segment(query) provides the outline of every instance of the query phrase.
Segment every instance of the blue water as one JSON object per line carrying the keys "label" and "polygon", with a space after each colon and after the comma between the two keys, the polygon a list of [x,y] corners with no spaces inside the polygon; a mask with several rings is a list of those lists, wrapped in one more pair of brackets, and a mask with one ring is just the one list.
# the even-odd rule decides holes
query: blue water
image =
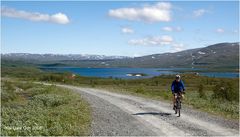
{"label": "blue water", "polygon": [[[110,78],[108,77],[117,78],[129,79],[144,78],[148,78],[161,75],[173,75],[178,73],[177,70],[193,70],[197,71],[199,69],[183,68],[85,68],[67,67],[43,67],[40,69],[48,71],[67,72],[69,72],[81,75],[82,76],[97,77]],[[200,72],[199,74],[204,76],[213,77],[233,78],[238,78],[239,76],[239,74],[238,73],[230,72]],[[131,74],[132,73],[143,73],[148,75],[139,77],[135,76],[127,76],[127,74]]]}
{"label": "blue water", "polygon": [[239,77],[239,73],[231,72],[204,72],[200,73],[200,75],[205,76],[212,77],[227,78],[238,78]]}

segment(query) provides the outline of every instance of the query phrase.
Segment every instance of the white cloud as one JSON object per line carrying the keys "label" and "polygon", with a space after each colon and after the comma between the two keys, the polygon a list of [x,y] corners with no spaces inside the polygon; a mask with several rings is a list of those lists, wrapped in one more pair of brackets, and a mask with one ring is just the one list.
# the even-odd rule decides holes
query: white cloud
{"label": "white cloud", "polygon": [[182,28],[180,27],[176,27],[175,30],[178,31],[182,31]]}
{"label": "white cloud", "polygon": [[226,31],[224,29],[220,28],[216,29],[216,32],[219,33],[224,33]]}
{"label": "white cloud", "polygon": [[240,30],[235,29],[233,32],[233,33],[237,33],[238,35],[239,31]]}
{"label": "white cloud", "polygon": [[53,23],[66,24],[70,22],[68,18],[65,14],[61,13],[56,13],[58,14],[55,14],[51,16],[50,17],[50,21],[55,22]]}
{"label": "white cloud", "polygon": [[167,22],[171,20],[171,4],[169,3],[164,2],[160,2],[153,5],[146,5],[140,8],[125,8],[113,9],[109,10],[108,15],[119,19],[124,19],[132,21],[136,21],[153,22]]}
{"label": "white cloud", "polygon": [[142,56],[142,55],[138,53],[134,53],[133,56],[134,57],[138,57]]}
{"label": "white cloud", "polygon": [[16,10],[12,8],[2,7],[1,10],[1,15],[7,17],[15,18],[24,19],[32,21],[42,21],[55,23],[60,24],[66,24],[70,22],[68,17],[64,14],[62,13],[58,13],[51,15],[47,14],[43,14],[36,12],[29,12],[21,10]]}
{"label": "white cloud", "polygon": [[193,11],[193,13],[194,17],[198,17],[202,16],[209,11],[205,9],[200,9]]}
{"label": "white cloud", "polygon": [[172,37],[167,35],[165,35],[161,36],[148,37],[140,39],[135,39],[129,40],[129,42],[128,43],[132,45],[139,45],[146,46],[157,45],[159,46],[164,45],[168,45],[172,43],[173,42],[173,38]]}
{"label": "white cloud", "polygon": [[129,34],[135,33],[134,32],[134,30],[128,27],[123,27],[122,29],[122,33]]}
{"label": "white cloud", "polygon": [[180,43],[176,43],[172,44],[172,46],[173,52],[177,52],[181,51],[185,49],[184,44]]}
{"label": "white cloud", "polygon": [[163,27],[162,30],[172,32],[173,30],[173,28],[171,27]]}
{"label": "white cloud", "polygon": [[170,27],[166,26],[168,27],[163,27],[162,30],[166,31],[171,32],[175,31],[178,32],[182,31],[182,28],[180,27]]}

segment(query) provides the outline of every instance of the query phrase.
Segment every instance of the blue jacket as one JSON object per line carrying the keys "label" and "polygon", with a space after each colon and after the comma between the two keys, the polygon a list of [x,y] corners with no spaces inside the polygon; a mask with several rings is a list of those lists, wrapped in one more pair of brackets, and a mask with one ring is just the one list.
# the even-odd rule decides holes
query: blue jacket
{"label": "blue jacket", "polygon": [[185,88],[182,80],[181,79],[178,83],[175,79],[172,83],[171,88],[172,93],[175,93],[181,91],[185,91]]}

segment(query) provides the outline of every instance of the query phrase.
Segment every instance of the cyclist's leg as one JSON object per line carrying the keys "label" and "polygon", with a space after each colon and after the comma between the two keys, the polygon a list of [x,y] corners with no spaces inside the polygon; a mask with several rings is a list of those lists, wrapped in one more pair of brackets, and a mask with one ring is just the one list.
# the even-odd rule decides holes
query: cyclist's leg
{"label": "cyclist's leg", "polygon": [[175,105],[176,104],[176,100],[177,96],[175,92],[173,95],[173,110]]}
{"label": "cyclist's leg", "polygon": [[180,93],[181,99],[184,99],[184,94],[182,92]]}
{"label": "cyclist's leg", "polygon": [[181,108],[181,104],[182,100],[184,97],[183,93],[181,91],[180,94],[180,102],[179,106],[180,104],[180,110]]}
{"label": "cyclist's leg", "polygon": [[175,98],[174,94],[172,94],[173,96],[172,100],[173,104],[173,110],[174,108],[175,102]]}

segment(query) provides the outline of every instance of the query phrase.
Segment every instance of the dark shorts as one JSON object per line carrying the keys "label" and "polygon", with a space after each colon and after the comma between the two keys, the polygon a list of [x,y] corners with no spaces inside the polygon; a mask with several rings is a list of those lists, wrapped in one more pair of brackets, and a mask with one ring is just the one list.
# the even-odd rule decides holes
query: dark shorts
{"label": "dark shorts", "polygon": [[172,92],[174,94],[181,94],[183,92],[174,92],[176,91]]}

